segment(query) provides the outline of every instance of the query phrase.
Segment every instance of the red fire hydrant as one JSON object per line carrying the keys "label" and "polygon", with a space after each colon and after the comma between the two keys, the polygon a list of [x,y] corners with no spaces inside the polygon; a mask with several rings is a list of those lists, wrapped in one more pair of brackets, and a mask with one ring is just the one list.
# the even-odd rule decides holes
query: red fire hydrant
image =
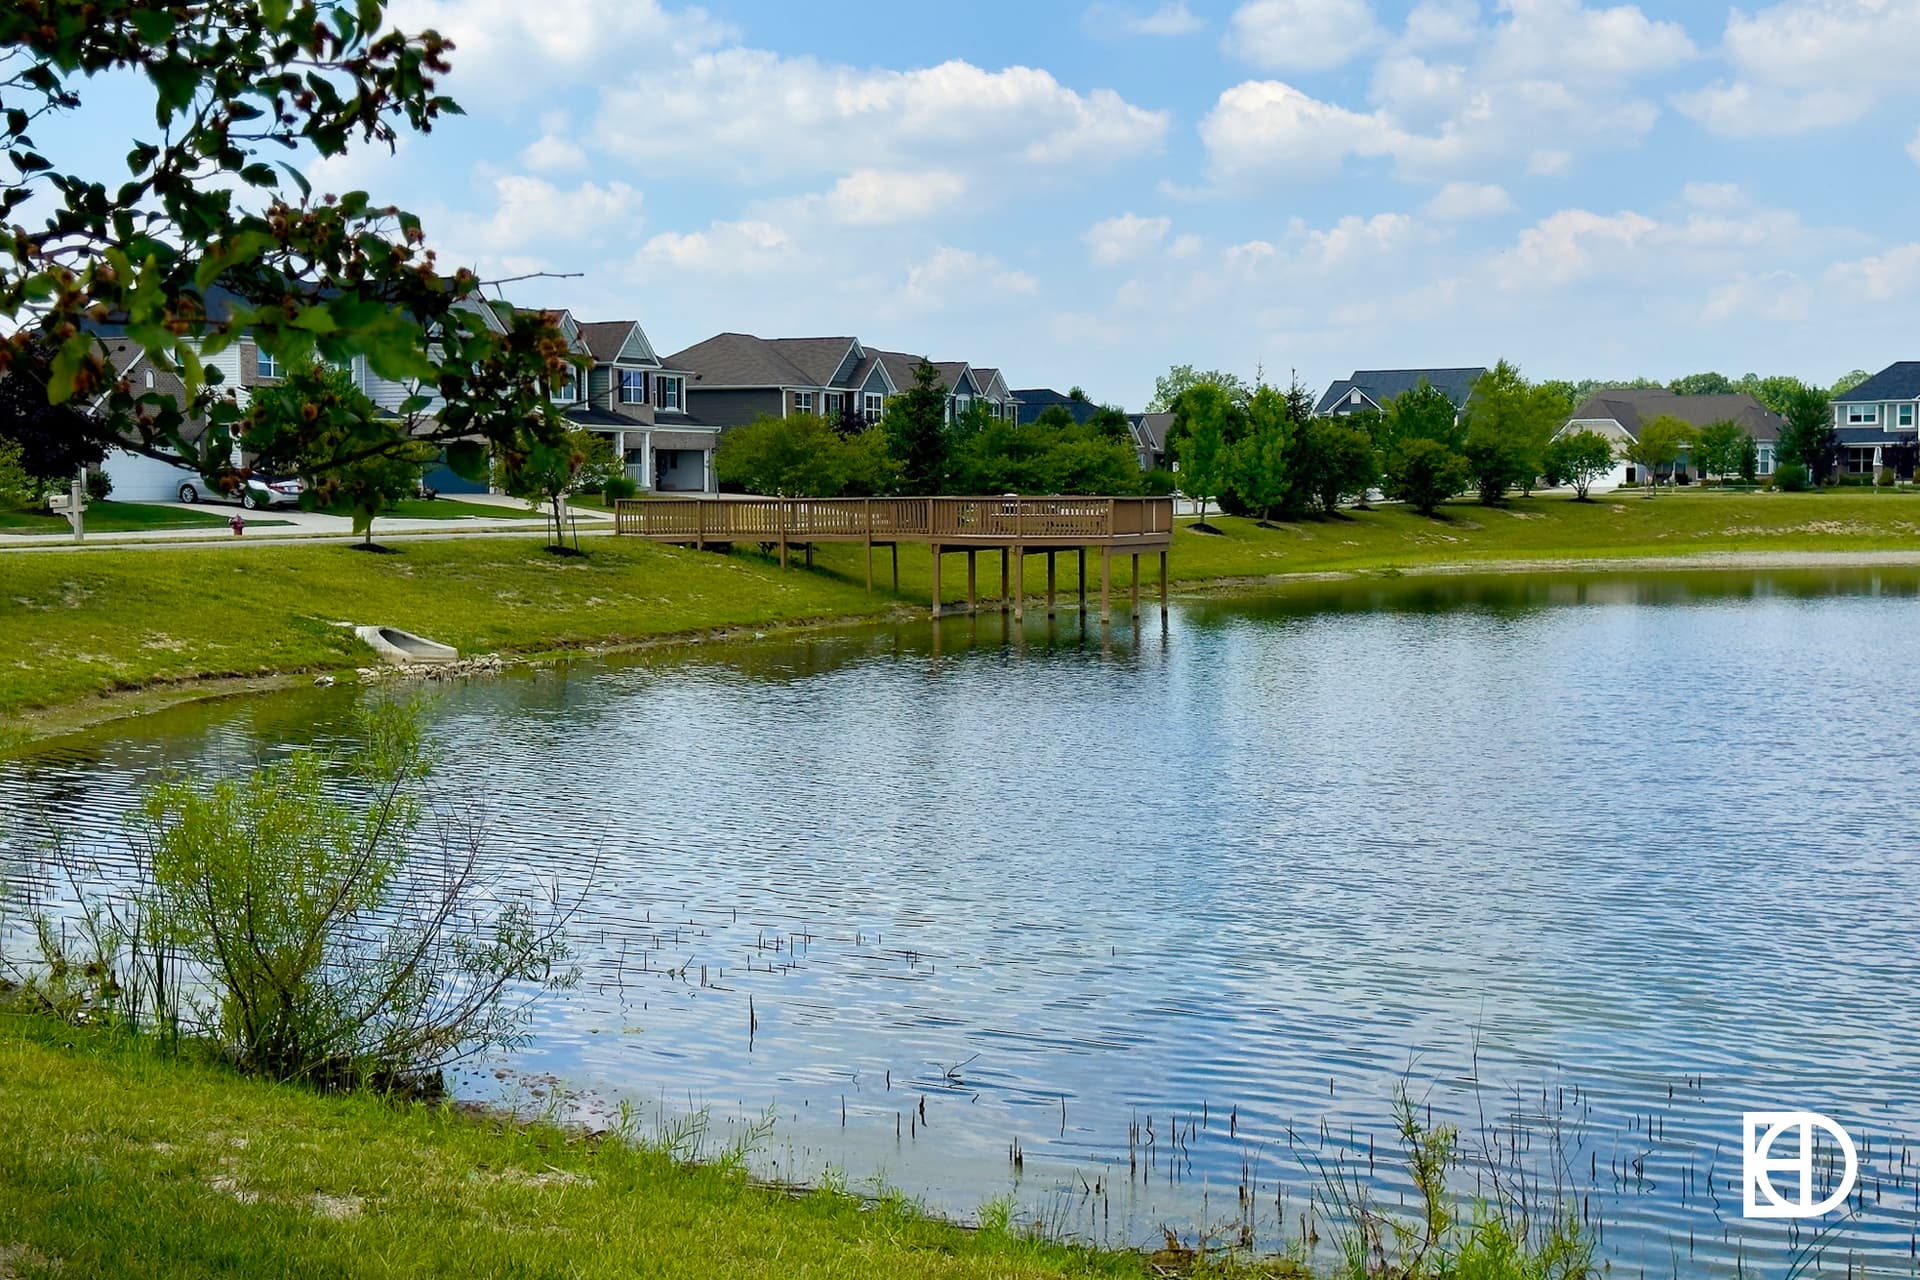
{"label": "red fire hydrant", "polygon": [[245,526],[245,520],[237,511],[230,519],[229,523],[234,536],[238,537],[243,534]]}

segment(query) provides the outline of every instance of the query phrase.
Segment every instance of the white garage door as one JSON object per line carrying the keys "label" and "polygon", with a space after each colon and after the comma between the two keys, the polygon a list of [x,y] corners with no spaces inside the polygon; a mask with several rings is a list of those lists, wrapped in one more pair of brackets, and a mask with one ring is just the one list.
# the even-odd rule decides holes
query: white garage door
{"label": "white garage door", "polygon": [[143,455],[117,449],[110,453],[101,468],[112,481],[111,500],[125,502],[176,502],[179,486],[185,482],[193,482],[200,488],[196,473],[190,469]]}

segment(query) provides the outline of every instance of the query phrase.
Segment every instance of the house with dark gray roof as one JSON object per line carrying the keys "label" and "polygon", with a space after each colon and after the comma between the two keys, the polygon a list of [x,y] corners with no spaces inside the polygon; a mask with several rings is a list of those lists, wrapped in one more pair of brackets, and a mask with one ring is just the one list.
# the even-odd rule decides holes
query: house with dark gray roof
{"label": "house with dark gray roof", "polygon": [[1836,467],[1843,474],[1877,477],[1884,469],[1892,469],[1901,480],[1914,478],[1916,454],[1920,454],[1920,361],[1895,362],[1853,389],[1834,397],[1831,404],[1840,452]]}
{"label": "house with dark gray roof", "polygon": [[[1775,451],[1784,420],[1747,394],[1683,395],[1659,388],[1618,388],[1597,391],[1580,404],[1560,431],[1593,430],[1615,441],[1622,451],[1638,440],[1641,425],[1659,416],[1671,416],[1697,430],[1726,420],[1736,423],[1755,440],[1759,458],[1758,475],[1771,475],[1775,466]],[[1595,482],[1596,491],[1642,481],[1638,466],[1621,459],[1611,475]],[[1663,469],[1660,478],[1687,481],[1696,478],[1684,445],[1671,469]]]}
{"label": "house with dark gray roof", "polygon": [[1061,408],[1071,415],[1077,423],[1085,425],[1102,407],[1085,397],[1076,397],[1048,388],[1016,389],[1012,394],[1017,406],[1017,421],[1022,424],[1033,422],[1049,408]]}
{"label": "house with dark gray roof", "polygon": [[1166,466],[1167,438],[1175,417],[1172,412],[1148,412],[1129,416],[1137,457],[1142,470],[1147,471]]}
{"label": "house with dark gray roof", "polygon": [[564,311],[557,317],[575,352],[589,358],[588,368],[554,396],[572,422],[609,437],[628,477],[646,492],[712,492],[715,488],[713,462],[718,432],[713,426],[695,420],[687,410],[686,371],[661,360],[637,320],[577,322]]}
{"label": "house with dark gray roof", "polygon": [[1422,380],[1445,394],[1455,407],[1456,414],[1462,412],[1476,382],[1487,370],[1483,367],[1379,370],[1356,370],[1351,377],[1334,381],[1317,403],[1314,412],[1318,417],[1338,417],[1369,410],[1380,411],[1391,400],[1416,388]]}
{"label": "house with dark gray roof", "polygon": [[887,360],[852,337],[766,338],[740,333],[722,333],[672,355],[669,363],[688,372],[686,391],[690,411],[702,421],[723,429],[768,417],[814,414],[838,422],[851,415],[871,424],[882,416],[886,399],[900,389]]}

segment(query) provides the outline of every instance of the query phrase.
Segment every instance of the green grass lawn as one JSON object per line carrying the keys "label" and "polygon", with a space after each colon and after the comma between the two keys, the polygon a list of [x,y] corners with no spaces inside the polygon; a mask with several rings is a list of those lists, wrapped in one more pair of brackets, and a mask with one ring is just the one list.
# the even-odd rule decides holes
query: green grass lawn
{"label": "green grass lawn", "polygon": [[[389,519],[432,520],[448,520],[474,517],[498,520],[541,519],[542,513],[531,511],[523,505],[503,506],[465,502],[450,498],[402,500],[383,510],[375,522],[376,534],[380,528],[379,521]],[[324,508],[327,514],[350,517],[353,513],[345,507]]]}
{"label": "green grass lawn", "polygon": [[[206,511],[172,507],[104,501],[90,503],[86,512],[85,527],[88,532],[123,532],[194,527],[225,528],[232,511]],[[71,535],[71,528],[64,516],[0,509],[0,533],[42,533]],[[246,513],[248,525],[269,525],[287,523]]]}
{"label": "green grass lawn", "polygon": [[691,1166],[618,1142],[590,1143],[543,1126],[509,1126],[440,1108],[392,1106],[369,1096],[326,1096],[236,1077],[224,1069],[159,1058],[136,1042],[0,1014],[0,1256],[0,1274],[21,1280],[76,1276],[397,1277],[952,1277],[1149,1276],[1146,1258],[1041,1244],[1007,1231],[971,1232],[929,1219],[897,1200],[868,1207],[843,1194],[794,1195],[755,1187],[721,1168]]}
{"label": "green grass lawn", "polygon": [[[585,559],[555,558],[529,538],[408,543],[396,555],[370,556],[337,543],[226,548],[101,549],[69,554],[0,554],[0,712],[51,706],[102,693],[199,678],[340,669],[369,663],[370,655],[333,621],[395,625],[453,644],[466,653],[530,653],[750,626],[876,614],[929,599],[929,555],[919,546],[901,548],[901,595],[891,594],[888,553],[876,552],[877,594],[865,594],[862,549],[843,545],[821,547],[814,571],[782,570],[755,550],[723,556],[607,538],[584,540]],[[1331,571],[1411,571],[1442,564],[1816,550],[1920,552],[1920,501],[1856,490],[1801,495],[1689,493],[1575,503],[1563,497],[1523,499],[1501,509],[1452,504],[1433,520],[1396,506],[1268,529],[1247,520],[1214,517],[1221,535],[1177,532],[1170,570],[1179,583]],[[951,603],[966,595],[965,557],[946,558],[942,596]],[[979,596],[998,595],[998,555],[978,557]],[[1034,557],[1027,565],[1028,592],[1044,590],[1044,561]],[[1061,592],[1075,589],[1075,558],[1059,558]],[[1116,563],[1115,588],[1126,589],[1128,561]],[[1090,578],[1098,579],[1098,554],[1089,557]]]}

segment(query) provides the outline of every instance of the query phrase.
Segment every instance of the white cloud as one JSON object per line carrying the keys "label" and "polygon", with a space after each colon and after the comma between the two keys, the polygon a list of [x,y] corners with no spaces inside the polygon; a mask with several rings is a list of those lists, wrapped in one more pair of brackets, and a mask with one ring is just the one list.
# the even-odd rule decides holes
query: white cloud
{"label": "white cloud", "polygon": [[744,48],[731,48],[641,70],[604,97],[595,135],[620,156],[649,164],[649,172],[716,174],[745,182],[761,182],[798,174],[844,172],[854,159],[876,168],[911,168],[934,156],[949,164],[973,163],[1048,169],[1105,165],[1158,148],[1166,132],[1168,115],[1132,106],[1112,90],[1071,91],[1046,71],[1017,66],[993,73],[959,60],[917,70],[864,70]]}
{"label": "white cloud", "polygon": [[1267,70],[1282,71],[1324,70],[1340,66],[1379,42],[1382,35],[1366,0],[1248,0],[1233,13],[1222,47],[1229,54]]}
{"label": "white cloud", "polygon": [[735,29],[695,7],[667,12],[657,0],[498,0],[395,0],[389,13],[394,25],[405,31],[433,28],[455,42],[449,89],[466,107],[513,104],[549,92],[554,80],[542,71],[584,76],[614,69],[640,58],[671,64],[735,38]]}
{"label": "white cloud", "polygon": [[997,257],[951,247],[941,247],[926,260],[908,268],[901,298],[908,306],[924,308],[943,308],[963,301],[990,304],[1008,294],[1033,295],[1039,291],[1039,282],[1027,273],[1009,269]]}
{"label": "white cloud", "polygon": [[1498,215],[1512,211],[1516,206],[1504,187],[1492,184],[1457,181],[1446,184],[1427,204],[1426,211],[1429,217],[1448,220],[1461,220]]}
{"label": "white cloud", "polygon": [[1165,216],[1144,218],[1130,212],[1095,224],[1084,233],[1083,239],[1089,248],[1092,260],[1099,265],[1113,265],[1143,256],[1158,248],[1165,240],[1171,229],[1171,219]]}
{"label": "white cloud", "polygon": [[798,246],[786,230],[766,221],[717,221],[701,232],[658,234],[644,244],[636,258],[641,267],[666,266],[699,275],[744,276],[787,269],[801,257]]}
{"label": "white cloud", "polygon": [[1165,3],[1146,13],[1122,4],[1099,2],[1091,5],[1083,16],[1083,26],[1095,35],[1124,35],[1158,37],[1173,37],[1193,34],[1205,28],[1206,23],[1183,2]]}
{"label": "white cloud", "polygon": [[1347,214],[1326,230],[1313,230],[1296,226],[1295,235],[1305,234],[1300,261],[1318,270],[1335,270],[1356,262],[1375,263],[1414,243],[1424,231],[1410,216],[1396,213],[1383,213],[1367,217]]}
{"label": "white cloud", "polygon": [[632,235],[640,226],[641,193],[626,183],[616,181],[603,186],[590,182],[571,188],[560,188],[540,177],[505,173],[490,179],[491,198],[478,209],[450,212],[429,223],[442,257],[476,266],[484,276],[506,268],[521,271],[582,267],[595,248]]}
{"label": "white cloud", "polygon": [[574,172],[587,168],[588,162],[585,152],[575,142],[548,132],[520,151],[520,160],[524,166],[535,171],[547,173]]}
{"label": "white cloud", "polygon": [[[1306,180],[1334,177],[1349,157],[1390,159],[1398,176],[1421,182],[1486,177],[1523,165],[1536,174],[1566,173],[1585,149],[1633,147],[1652,129],[1660,111],[1630,88],[1636,79],[1668,72],[1698,56],[1690,39],[1678,24],[1650,19],[1635,5],[1589,7],[1574,0],[1504,0],[1493,22],[1483,25],[1476,5],[1428,1],[1410,13],[1405,31],[1373,65],[1365,107],[1318,99],[1279,80],[1248,81],[1224,91],[1199,126],[1214,181],[1229,184],[1267,178]],[[1322,13],[1352,6],[1357,0],[1263,0],[1238,12],[1271,16],[1297,8]],[[1314,42],[1283,40],[1267,63],[1303,67]],[[1341,26],[1362,47],[1379,36],[1363,6]],[[1577,49],[1578,77],[1556,72]]]}
{"label": "white cloud", "polygon": [[1740,208],[1748,202],[1743,189],[1737,183],[1714,183],[1693,181],[1685,184],[1682,191],[1682,199],[1688,205],[1702,210],[1724,211]]}
{"label": "white cloud", "polygon": [[1845,292],[1850,301],[1886,302],[1906,299],[1920,283],[1920,243],[1908,243],[1874,256],[1836,264],[1826,272],[1827,284]]}
{"label": "white cloud", "polygon": [[1500,287],[1512,291],[1541,291],[1562,287],[1594,274],[1599,256],[1611,250],[1630,250],[1658,230],[1656,221],[1630,210],[1608,216],[1577,209],[1557,212],[1522,232],[1516,244],[1495,258],[1495,278]]}
{"label": "white cloud", "polygon": [[831,220],[846,226],[872,227],[922,220],[960,202],[969,188],[965,176],[946,170],[899,170],[859,169],[841,178],[828,193],[814,199]]}
{"label": "white cloud", "polygon": [[1699,313],[1704,323],[1721,324],[1757,318],[1775,323],[1791,323],[1805,320],[1811,312],[1815,296],[1812,286],[1793,271],[1774,271],[1755,274],[1743,274],[1712,289]]}
{"label": "white cloud", "polygon": [[1868,114],[1883,97],[1914,94],[1917,87],[1910,72],[1911,52],[1920,47],[1920,5],[1908,0],[1785,0],[1750,14],[1735,7],[1728,18],[1721,43],[1736,76],[1675,99],[1676,106],[1712,132],[1733,137],[1782,136],[1850,123]]}
{"label": "white cloud", "polygon": [[1914,138],[1909,142],[1906,149],[1909,156],[1916,164],[1920,166],[1920,131],[1916,131]]}

